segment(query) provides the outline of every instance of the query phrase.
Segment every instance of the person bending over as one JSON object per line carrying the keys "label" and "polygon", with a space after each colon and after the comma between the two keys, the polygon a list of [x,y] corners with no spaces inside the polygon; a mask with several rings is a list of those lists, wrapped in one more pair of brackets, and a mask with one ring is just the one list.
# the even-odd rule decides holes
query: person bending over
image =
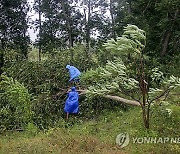
{"label": "person bending over", "polygon": [[79,82],[79,77],[81,73],[80,72],[76,67],[69,65],[67,65],[66,68],[69,72],[70,77],[69,82]]}

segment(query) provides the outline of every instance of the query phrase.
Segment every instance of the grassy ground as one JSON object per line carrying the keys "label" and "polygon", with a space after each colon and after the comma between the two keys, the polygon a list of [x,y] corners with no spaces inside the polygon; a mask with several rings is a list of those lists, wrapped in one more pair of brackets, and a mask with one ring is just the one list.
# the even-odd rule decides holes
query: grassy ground
{"label": "grassy ground", "polygon": [[[37,133],[30,130],[26,132],[7,133],[0,136],[0,154],[20,154],[24,153],[29,154],[46,154],[51,153],[58,154],[62,153],[63,154],[69,153],[78,154],[84,153],[101,154],[101,153],[106,154],[117,154],[115,153],[122,154],[126,153],[129,154],[143,153],[160,154],[173,154],[180,153],[180,144],[172,144],[168,143],[164,144],[158,143],[160,144],[140,144],[132,142],[132,137],[143,137],[147,136],[160,137],[180,137],[180,130],[179,126],[180,116],[179,112],[180,106],[179,108],[178,104],[171,106],[172,112],[171,118],[167,119],[162,119],[158,121],[159,118],[153,118],[151,122],[151,131],[147,132],[143,127],[141,119],[141,110],[137,108],[132,108],[128,111],[125,111],[117,109],[114,111],[105,111],[97,118],[92,120],[84,121],[77,119],[77,117],[71,117],[68,122],[67,122],[62,119],[59,122],[58,127],[50,129],[44,132]],[[118,134],[124,132],[129,133],[130,139],[130,144],[122,149],[115,143],[115,139]],[[169,121],[171,121],[171,125],[168,125]]]}

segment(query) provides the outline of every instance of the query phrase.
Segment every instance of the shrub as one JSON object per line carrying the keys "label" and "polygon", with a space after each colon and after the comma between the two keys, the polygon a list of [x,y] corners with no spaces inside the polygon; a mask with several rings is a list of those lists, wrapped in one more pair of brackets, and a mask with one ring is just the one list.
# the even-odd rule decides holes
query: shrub
{"label": "shrub", "polygon": [[22,129],[31,121],[33,113],[31,110],[31,107],[30,96],[27,89],[21,84],[17,81],[4,75],[1,76],[0,89],[0,125],[1,129],[5,130],[8,129]]}

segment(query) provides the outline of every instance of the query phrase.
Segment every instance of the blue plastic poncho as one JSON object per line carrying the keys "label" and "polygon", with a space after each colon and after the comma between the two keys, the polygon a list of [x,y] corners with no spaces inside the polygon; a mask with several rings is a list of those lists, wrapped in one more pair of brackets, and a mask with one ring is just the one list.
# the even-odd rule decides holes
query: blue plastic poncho
{"label": "blue plastic poncho", "polygon": [[67,65],[66,68],[67,69],[69,70],[70,80],[68,81],[71,81],[75,79],[76,78],[78,78],[81,73],[80,72],[77,68],[73,66]]}
{"label": "blue plastic poncho", "polygon": [[72,87],[70,92],[68,93],[68,97],[65,103],[64,111],[67,113],[78,113],[79,111],[79,100],[78,102],[79,97],[78,92],[77,92],[75,87]]}

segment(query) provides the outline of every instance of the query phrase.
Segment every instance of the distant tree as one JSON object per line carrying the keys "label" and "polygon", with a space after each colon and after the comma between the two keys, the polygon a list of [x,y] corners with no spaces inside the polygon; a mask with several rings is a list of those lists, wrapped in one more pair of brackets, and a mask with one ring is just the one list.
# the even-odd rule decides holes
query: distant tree
{"label": "distant tree", "polygon": [[[107,16],[108,6],[108,2],[103,0],[99,0],[95,1],[91,0],[80,0],[80,5],[84,10],[83,16],[84,20],[84,40],[86,43],[87,51],[86,55],[90,54],[91,43],[92,45],[94,41],[92,40],[98,41],[105,41],[110,35],[110,20],[108,14]],[[96,38],[97,35],[98,40]],[[94,38],[95,36],[95,40]]]}
{"label": "distant tree", "polygon": [[28,23],[27,18],[27,12],[29,11],[29,7],[27,3],[27,0],[18,0],[14,1],[10,0],[0,0],[0,46],[0,75],[2,72],[3,60],[3,56],[6,49],[14,49],[22,55],[22,57],[27,58],[28,48],[29,41],[29,37],[27,34]]}
{"label": "distant tree", "polygon": [[146,28],[147,34],[149,36],[147,41],[148,43],[147,48],[147,52],[151,55],[158,55],[159,58],[162,59],[162,57],[166,57],[169,55],[177,54],[180,48],[179,44],[179,40],[180,36],[178,31],[180,30],[179,13],[179,1],[177,0],[157,0],[153,1],[137,0],[133,0],[132,3],[132,13],[134,17],[134,23],[142,27]]}
{"label": "distant tree", "polygon": [[114,11],[115,13],[114,5],[114,1],[112,0],[110,0],[110,13],[111,17],[112,29],[112,35],[115,41],[117,36],[116,35],[115,25],[115,21],[114,16],[115,16]]}
{"label": "distant tree", "polygon": [[86,8],[84,8],[84,13],[85,27],[85,36],[87,51],[87,56],[89,54],[90,46],[90,31],[91,29],[90,24],[91,18],[92,14],[91,16],[92,12],[92,5],[93,5],[91,0],[84,0],[83,3],[85,6],[86,4]]}
{"label": "distant tree", "polygon": [[36,22],[35,20],[36,29],[39,29],[38,40],[38,44],[37,42],[39,50],[38,57],[40,62],[41,60],[42,46],[42,0],[34,0],[34,7],[33,5],[34,10],[38,13],[38,18]]}
{"label": "distant tree", "polygon": [[9,48],[13,48],[19,50],[23,56],[27,58],[28,46],[29,41],[29,37],[27,35],[27,30],[28,26],[27,21],[27,13],[29,9],[28,5],[26,0],[18,0],[14,1],[8,0],[1,0],[0,3],[1,10],[0,13],[1,18],[0,19],[0,31],[1,43],[1,47],[2,49]]}
{"label": "distant tree", "polygon": [[[58,49],[69,48],[71,53],[71,61],[73,61],[73,50],[71,49],[74,45],[74,43],[79,42],[83,39],[82,36],[82,16],[80,12],[76,6],[73,0],[64,1],[64,0],[59,1],[55,0],[50,1],[48,0],[42,0],[41,5],[41,15],[44,17],[42,22],[41,23],[41,35],[39,35],[39,39],[41,40],[41,44],[43,52],[51,52],[55,49]],[[35,2],[34,7],[36,11],[37,13],[39,8],[40,7],[38,7]],[[35,24],[38,29],[39,27],[39,22],[37,21],[36,20]]]}

